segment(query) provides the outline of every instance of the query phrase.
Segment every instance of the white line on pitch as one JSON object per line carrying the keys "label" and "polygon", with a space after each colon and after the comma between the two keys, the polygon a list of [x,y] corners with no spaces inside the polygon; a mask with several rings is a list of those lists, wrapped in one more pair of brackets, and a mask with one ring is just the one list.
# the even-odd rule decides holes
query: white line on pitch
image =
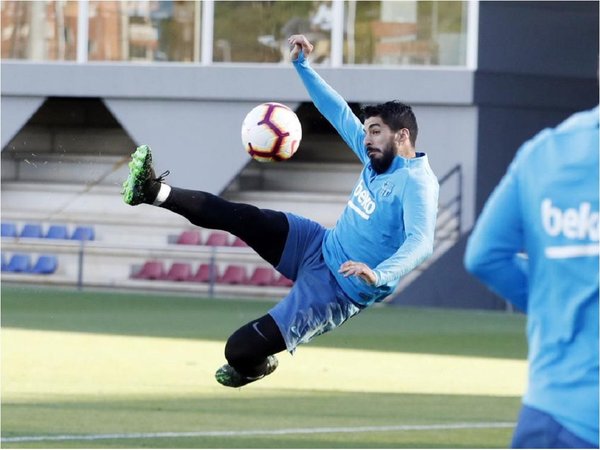
{"label": "white line on pitch", "polygon": [[478,429],[512,428],[516,424],[507,422],[485,422],[481,423],[453,423],[445,424],[411,425],[370,426],[346,427],[306,428],[263,430],[209,431],[174,432],[138,433],[108,434],[57,435],[1,437],[0,441],[5,443],[14,442],[66,441],[85,441],[131,439],[173,438],[192,437],[230,437],[272,435],[313,434],[336,433],[360,433],[394,431],[416,431],[439,430]]}

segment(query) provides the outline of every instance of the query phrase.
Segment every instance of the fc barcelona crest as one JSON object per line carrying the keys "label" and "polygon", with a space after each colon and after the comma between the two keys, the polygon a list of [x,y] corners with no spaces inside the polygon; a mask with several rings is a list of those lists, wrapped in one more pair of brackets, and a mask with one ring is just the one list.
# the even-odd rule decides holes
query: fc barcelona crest
{"label": "fc barcelona crest", "polygon": [[382,197],[386,197],[390,195],[394,187],[394,184],[388,181],[386,181],[380,190],[380,194]]}

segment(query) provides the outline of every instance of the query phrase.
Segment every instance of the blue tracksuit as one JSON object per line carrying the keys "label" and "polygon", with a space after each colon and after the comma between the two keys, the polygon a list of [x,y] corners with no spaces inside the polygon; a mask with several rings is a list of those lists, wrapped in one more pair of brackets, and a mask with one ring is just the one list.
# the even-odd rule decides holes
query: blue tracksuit
{"label": "blue tracksuit", "polygon": [[[396,156],[386,173],[377,174],[371,166],[364,143],[365,133],[362,123],[352,112],[347,104],[309,65],[301,52],[294,65],[315,105],[333,126],[365,166],[341,216],[333,229],[327,230],[323,242],[322,249],[325,261],[344,292],[354,301],[362,305],[368,305],[390,294],[401,278],[430,256],[432,252],[437,211],[439,184],[429,165],[426,153],[417,153],[417,158],[409,159]],[[349,260],[363,262],[375,271],[378,283],[370,287],[357,276],[345,277],[338,273],[340,265]]]}
{"label": "blue tracksuit", "polygon": [[[522,146],[504,177],[487,202],[469,240],[465,257],[465,267],[494,291],[527,313],[527,330],[529,346],[529,381],[523,404],[550,414],[564,427],[583,439],[598,446],[599,403],[598,374],[599,318],[598,307],[599,285],[599,156],[599,131],[598,108],[572,116],[555,129],[543,131]],[[522,252],[528,255],[527,259],[515,256]]]}

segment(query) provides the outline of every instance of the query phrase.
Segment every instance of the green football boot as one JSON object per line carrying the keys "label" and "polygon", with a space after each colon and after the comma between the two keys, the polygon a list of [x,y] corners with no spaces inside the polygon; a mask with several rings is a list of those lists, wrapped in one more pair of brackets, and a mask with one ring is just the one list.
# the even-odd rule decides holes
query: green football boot
{"label": "green football boot", "polygon": [[219,368],[215,374],[216,381],[221,384],[228,387],[238,388],[255,381],[259,380],[272,373],[273,373],[278,366],[278,359],[273,355],[267,356],[267,365],[265,373],[259,376],[254,378],[243,376],[227,363],[220,368]]}
{"label": "green football boot", "polygon": [[156,177],[152,162],[151,148],[147,145],[140,145],[132,155],[129,165],[129,173],[127,178],[123,184],[122,197],[124,202],[130,205],[137,205],[143,203],[152,204],[156,198],[160,189],[160,184],[170,172],[166,171],[158,177]]}

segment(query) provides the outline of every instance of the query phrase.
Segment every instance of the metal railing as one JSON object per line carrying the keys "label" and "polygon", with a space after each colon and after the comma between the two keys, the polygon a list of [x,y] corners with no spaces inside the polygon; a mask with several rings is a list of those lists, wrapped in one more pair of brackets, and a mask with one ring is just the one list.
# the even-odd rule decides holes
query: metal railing
{"label": "metal railing", "polygon": [[445,193],[444,190],[450,189],[449,183],[456,182],[455,193],[450,193],[449,198],[440,201],[438,212],[438,221],[436,225],[436,238],[438,241],[455,240],[457,233],[459,236],[462,228],[462,202],[463,178],[461,165],[459,163],[439,179],[440,193]]}
{"label": "metal railing", "polygon": [[[84,241],[36,238],[12,238],[2,237],[2,250],[5,256],[17,253],[30,255],[34,260],[37,255],[50,254],[59,256],[58,270],[52,274],[18,273],[3,270],[1,278],[3,282],[27,283],[75,287],[79,290],[90,288],[109,288],[179,292],[212,297],[280,299],[290,288],[275,286],[230,285],[218,283],[215,276],[217,267],[223,268],[231,264],[246,266],[249,275],[252,268],[265,267],[266,263],[249,247],[220,247],[201,245],[187,245],[167,244],[163,245],[127,244],[111,244],[95,241]],[[142,261],[159,260],[163,262],[166,270],[173,262],[188,263],[194,267],[204,263],[211,265],[213,272],[211,279],[206,282],[197,282],[158,280],[137,280],[132,277],[142,266]]]}

